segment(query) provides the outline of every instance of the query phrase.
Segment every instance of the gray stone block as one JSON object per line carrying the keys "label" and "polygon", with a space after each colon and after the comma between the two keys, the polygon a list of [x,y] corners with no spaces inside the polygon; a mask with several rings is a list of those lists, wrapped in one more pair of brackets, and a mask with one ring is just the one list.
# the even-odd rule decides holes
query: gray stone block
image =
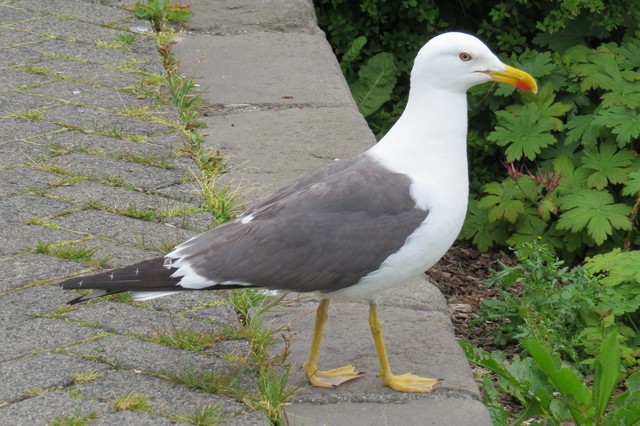
{"label": "gray stone block", "polygon": [[[47,156],[50,150],[45,146],[29,141],[14,140],[3,143],[0,142],[0,167],[12,167],[12,166],[33,164],[33,162]],[[0,120],[0,127],[4,121]],[[23,183],[28,184],[29,180]]]}
{"label": "gray stone block", "polygon": [[34,169],[22,167],[15,167],[15,168],[4,170],[0,170],[0,198],[3,198],[33,189],[43,190],[48,188],[49,184],[58,181],[61,177],[58,175]]}
{"label": "gray stone block", "polygon": [[195,0],[190,3],[194,16],[185,24],[186,30],[216,34],[235,34],[253,31],[265,31],[314,33],[318,32],[314,10],[311,2],[304,0],[269,0],[258,2],[247,0],[226,0],[213,2],[205,0]]}
{"label": "gray stone block", "polygon": [[32,18],[32,14],[24,10],[15,7],[11,7],[7,4],[0,4],[0,25],[5,25],[13,22],[17,22]]}
{"label": "gray stone block", "polygon": [[23,321],[10,324],[3,328],[3,332],[0,338],[0,362],[4,362],[30,353],[37,350],[60,349],[73,343],[93,337],[98,334],[98,330],[86,327],[82,327],[59,320],[44,318],[35,318],[28,321]]}
{"label": "gray stone block", "polygon": [[[2,386],[0,390],[0,403],[17,401],[28,397],[30,389],[48,389],[70,385],[74,376],[81,373],[106,371],[112,369],[108,365],[57,353],[46,352],[38,355],[25,357],[9,362],[4,362],[0,371],[0,382]],[[1,416],[6,420],[4,408]]]}
{"label": "gray stone block", "polygon": [[[71,43],[58,40],[47,40],[32,48],[39,53],[38,59],[49,58],[70,58],[97,64],[109,64],[115,67],[125,64],[130,68],[142,71],[160,74],[164,74],[164,69],[158,59],[158,55],[156,49],[151,49],[145,54],[108,49],[98,49],[95,45],[91,45],[83,43]],[[18,63],[28,62],[32,55],[29,56]]]}
{"label": "gray stone block", "polygon": [[4,242],[0,247],[0,256],[12,256],[20,254],[29,249],[35,249],[40,241],[45,244],[55,244],[68,241],[74,241],[80,238],[80,235],[66,231],[35,225],[24,225],[20,226],[8,223],[0,218],[0,241]]}
{"label": "gray stone block", "polygon": [[60,104],[60,102],[54,100],[31,96],[13,92],[7,92],[3,93],[0,93],[0,117],[4,116],[7,117],[12,114],[40,109]]}
{"label": "gray stone block", "polygon": [[94,23],[111,23],[131,18],[131,14],[123,10],[98,4],[89,4],[85,1],[79,0],[48,0],[44,2],[40,0],[20,0],[16,6],[25,9],[41,14],[47,14],[72,16],[82,21],[88,21]]}
{"label": "gray stone block", "polygon": [[[26,33],[18,30],[14,28],[6,27],[0,27],[0,37],[3,41],[3,46],[6,47],[17,48],[21,48],[23,44],[34,43],[48,39],[37,34],[30,33]],[[16,25],[22,25],[26,22],[24,21]]]}
{"label": "gray stone block", "polygon": [[94,134],[74,131],[48,135],[37,141],[55,147],[59,146],[65,149],[75,149],[86,150],[92,152],[103,152],[110,155],[127,154],[132,154],[144,157],[148,157],[155,160],[168,162],[171,165],[175,160],[175,147],[169,147],[147,142],[137,142],[111,137]]}
{"label": "gray stone block", "polygon": [[72,127],[76,127],[85,131],[101,134],[111,134],[125,138],[133,135],[146,137],[160,135],[174,132],[176,128],[166,125],[127,117],[96,109],[89,108],[70,105],[65,105],[45,110],[42,115],[43,119],[65,126]]}
{"label": "gray stone block", "polygon": [[[42,121],[31,120],[27,119],[5,118],[0,118],[0,143],[22,139],[36,137],[43,134],[64,130],[60,126]],[[13,145],[12,149],[18,151],[22,151],[21,160],[18,162],[23,162],[27,156],[31,156],[31,144],[21,144],[19,145]],[[12,163],[1,163],[7,165]],[[5,146],[0,144],[0,147]]]}
{"label": "gray stone block", "polygon": [[59,278],[67,274],[85,269],[81,264],[41,254],[29,254],[4,260],[0,264],[3,269],[3,273],[0,279],[0,292],[1,292],[27,285],[36,281],[42,280]]}
{"label": "gray stone block", "polygon": [[[51,77],[18,71],[19,70],[4,69],[0,75],[0,92],[5,92],[29,86],[45,83],[53,80]],[[2,9],[0,9],[0,13],[2,13]]]}
{"label": "gray stone block", "polygon": [[24,224],[26,220],[36,217],[41,218],[65,212],[75,207],[73,204],[34,195],[20,195],[0,200],[0,215],[3,217],[1,221],[5,224],[18,225]]}
{"label": "gray stone block", "polygon": [[354,102],[329,45],[322,34],[274,33],[249,33],[240,35],[214,36],[198,34],[183,39],[174,49],[177,60],[187,68],[188,75],[193,75],[196,82],[211,95],[211,101],[220,104],[246,104],[292,106],[301,105],[354,107]]}
{"label": "gray stone block", "polygon": [[223,407],[221,415],[231,417],[245,413],[245,406],[227,397],[190,389],[183,385],[130,371],[116,371],[100,379],[84,384],[74,386],[71,388],[80,391],[82,395],[93,397],[103,401],[113,399],[134,393],[144,395],[151,406],[151,413],[164,416],[186,416],[194,413],[198,407],[204,407],[211,405],[221,404]]}
{"label": "gray stone block", "polygon": [[94,84],[115,88],[133,87],[140,82],[140,75],[125,72],[114,69],[108,66],[86,63],[79,65],[77,61],[72,61],[61,59],[54,59],[40,62],[38,66],[48,69],[55,77],[78,80],[85,83]]}
{"label": "gray stone block", "polygon": [[100,417],[96,420],[90,423],[91,426],[107,426],[124,425],[147,426],[160,426],[183,425],[191,424],[168,419],[160,416],[138,411],[117,411],[119,412],[110,413]]}
{"label": "gray stone block", "polygon": [[[49,313],[65,305],[70,298],[71,293],[62,291],[58,286],[53,284],[47,285],[43,284],[4,294],[0,298],[0,325],[5,326],[30,319],[34,315],[40,315]],[[5,337],[0,336],[0,339]]]}
{"label": "gray stone block", "polygon": [[66,201],[83,204],[96,201],[105,206],[124,210],[131,208],[142,210],[153,210],[164,215],[170,212],[171,209],[193,207],[186,203],[167,198],[155,196],[144,192],[134,191],[120,187],[115,187],[106,185],[91,181],[81,181],[69,186],[60,186],[49,190],[48,194],[52,196]]}
{"label": "gray stone block", "polygon": [[86,322],[96,325],[103,329],[121,334],[154,337],[164,334],[173,334],[176,330],[185,329],[209,333],[221,332],[228,325],[225,323],[205,323],[176,315],[170,312],[159,311],[133,306],[128,304],[108,301],[101,302],[88,305],[82,305],[78,308],[65,314],[66,318],[72,321]]}
{"label": "gray stone block", "polygon": [[85,249],[94,250],[93,255],[93,260],[107,260],[106,264],[103,268],[117,268],[151,259],[160,256],[157,251],[144,250],[131,246],[124,245],[121,243],[115,243],[111,241],[106,241],[102,239],[92,239],[74,244],[75,247]]}
{"label": "gray stone block", "polygon": [[247,367],[230,361],[183,350],[175,349],[133,338],[118,335],[106,337],[96,341],[92,341],[73,346],[70,350],[75,353],[88,356],[95,356],[115,361],[125,368],[153,373],[161,373],[169,376],[192,370],[196,373],[201,372],[212,372],[220,374],[229,374],[242,370],[245,383],[252,381]]}
{"label": "gray stone block", "polygon": [[57,38],[72,43],[82,43],[95,45],[99,41],[111,43],[116,41],[116,34],[121,32],[108,27],[76,20],[64,19],[50,15],[44,15],[40,18],[21,22],[18,27],[22,31],[35,34],[46,32],[49,38]]}
{"label": "gray stone block", "polygon": [[73,396],[63,391],[56,391],[33,397],[16,402],[4,408],[0,409],[1,424],[9,426],[23,426],[46,425],[53,424],[54,420],[63,416],[69,417],[86,415],[94,413],[100,416],[106,416],[111,409],[110,405],[89,399]]}
{"label": "gray stone block", "polygon": [[69,103],[76,105],[102,109],[113,112],[118,112],[125,111],[126,108],[142,108],[146,107],[153,108],[155,102],[149,98],[143,99],[134,94],[103,87],[88,85],[65,80],[55,81],[24,90],[23,93],[30,95],[37,96]]}
{"label": "gray stone block", "polygon": [[333,405],[328,406],[313,403],[295,404],[285,408],[291,424],[313,426],[343,425],[347,423],[351,426],[368,426],[377,425],[400,426],[414,425],[427,426],[459,426],[463,425],[484,426],[491,426],[492,422],[485,407],[478,401],[469,399],[417,397],[417,400],[399,403],[341,402],[337,407]]}
{"label": "gray stone block", "polygon": [[151,249],[159,249],[167,245],[175,245],[195,235],[193,232],[165,225],[94,210],[86,210],[67,215],[54,219],[53,222],[72,230],[111,239],[124,244]]}
{"label": "gray stone block", "polygon": [[6,67],[24,64],[32,64],[42,60],[42,56],[39,51],[33,49],[28,47],[21,46],[20,48],[8,48],[0,49],[0,63],[4,67]]}
{"label": "gray stone block", "polygon": [[[127,161],[117,160],[111,158],[79,152],[68,154],[53,158],[50,162],[65,167],[71,172],[81,176],[97,178],[109,177],[113,177],[117,178],[144,190],[153,190],[173,185],[180,182],[182,175],[179,171],[149,166]],[[95,166],[99,163],[99,167]]]}

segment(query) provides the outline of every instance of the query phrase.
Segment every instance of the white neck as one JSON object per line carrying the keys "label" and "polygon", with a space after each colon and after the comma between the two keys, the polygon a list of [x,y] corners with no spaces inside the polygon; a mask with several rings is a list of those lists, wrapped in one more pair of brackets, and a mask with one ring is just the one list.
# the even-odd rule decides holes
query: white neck
{"label": "white neck", "polygon": [[367,152],[392,171],[409,175],[415,183],[412,187],[412,195],[420,207],[429,208],[440,199],[447,196],[459,199],[464,198],[465,208],[468,195],[468,178],[466,149],[467,119],[467,105],[466,94],[431,87],[426,90],[412,87],[411,95],[404,113],[385,137]]}

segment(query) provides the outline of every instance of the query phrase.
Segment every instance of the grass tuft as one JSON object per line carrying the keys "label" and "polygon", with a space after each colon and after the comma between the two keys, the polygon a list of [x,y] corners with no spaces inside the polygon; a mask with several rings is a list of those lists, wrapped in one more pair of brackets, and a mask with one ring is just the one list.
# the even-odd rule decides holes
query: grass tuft
{"label": "grass tuft", "polygon": [[115,398],[112,402],[116,411],[140,411],[147,412],[151,411],[151,405],[148,401],[146,395],[134,393],[130,393],[130,394],[123,396]]}

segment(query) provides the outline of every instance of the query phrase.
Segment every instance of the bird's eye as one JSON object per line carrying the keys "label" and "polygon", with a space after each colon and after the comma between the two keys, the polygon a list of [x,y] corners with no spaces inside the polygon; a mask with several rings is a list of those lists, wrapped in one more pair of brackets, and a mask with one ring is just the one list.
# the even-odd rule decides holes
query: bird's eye
{"label": "bird's eye", "polygon": [[474,57],[470,54],[466,52],[461,52],[459,55],[459,57],[461,60],[466,62],[472,60],[473,58]]}

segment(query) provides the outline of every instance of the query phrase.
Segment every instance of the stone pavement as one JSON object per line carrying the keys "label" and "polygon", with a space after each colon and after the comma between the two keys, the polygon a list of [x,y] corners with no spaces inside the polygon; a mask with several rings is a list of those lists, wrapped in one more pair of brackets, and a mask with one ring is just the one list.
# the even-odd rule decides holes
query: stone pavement
{"label": "stone pavement", "polygon": [[[170,346],[165,339],[186,330],[231,336],[238,327],[236,313],[223,293],[184,294],[136,305],[112,299],[75,307],[64,305],[71,295],[55,286],[64,277],[100,266],[115,267],[158,256],[176,243],[212,226],[212,216],[200,208],[202,201],[192,158],[180,154],[185,142],[177,124],[179,120],[162,84],[163,69],[149,24],[121,9],[118,0],[0,0],[0,239],[0,267],[0,425],[66,424],[62,421],[74,416],[99,425],[156,425],[190,423],[205,407],[219,404],[224,425],[270,424],[264,412],[256,412],[239,399],[192,389],[178,382],[191,370],[224,376],[235,371],[244,392],[255,392],[255,370],[244,361],[249,345],[245,339],[223,340],[197,352]],[[195,14],[174,50],[185,72],[206,89],[207,144],[232,157],[225,183],[241,186],[244,200],[256,199],[309,170],[366,149],[375,141],[352,101],[334,57],[317,25],[310,0],[225,1],[191,0]],[[442,296],[424,280],[418,280],[387,296],[381,310],[392,366],[398,374],[407,371],[446,378],[440,389],[429,395],[401,395],[381,386],[375,377],[376,359],[367,323],[366,305],[340,302],[333,305],[320,358],[324,369],[352,362],[369,375],[334,390],[302,387],[294,394],[286,411],[291,425],[369,425],[490,425],[465,359],[455,341]],[[272,327],[289,327],[291,339],[291,385],[303,381],[298,368],[308,349],[315,302],[295,296],[267,317]],[[143,408],[123,410],[121,401],[135,396],[144,399]]]}

